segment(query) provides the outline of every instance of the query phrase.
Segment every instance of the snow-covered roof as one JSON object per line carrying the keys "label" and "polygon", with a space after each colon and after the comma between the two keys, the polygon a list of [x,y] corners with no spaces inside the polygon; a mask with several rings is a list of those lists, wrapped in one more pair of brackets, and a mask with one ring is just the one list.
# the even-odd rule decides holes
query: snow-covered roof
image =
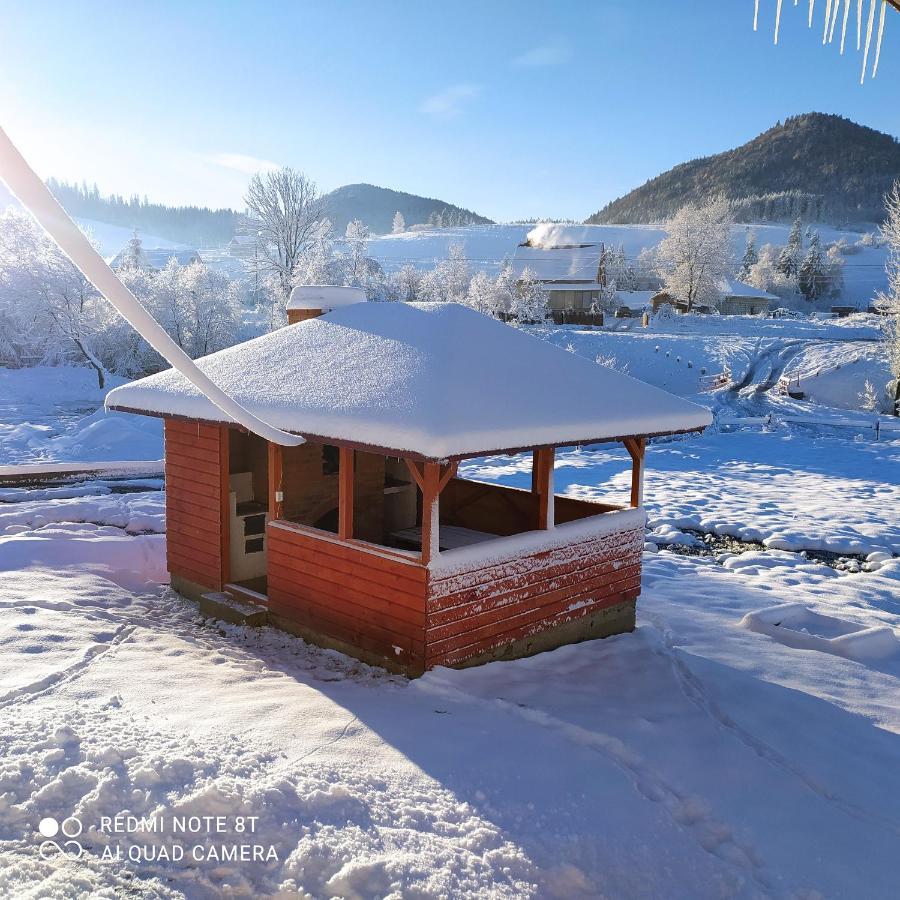
{"label": "snow-covered roof", "polygon": [[302,285],[295,287],[292,291],[286,309],[291,310],[303,310],[312,309],[331,310],[367,301],[365,290],[357,287],[325,285]]}
{"label": "snow-covered roof", "polygon": [[601,256],[604,248],[598,242],[584,246],[572,246],[548,248],[520,245],[516,248],[511,264],[514,273],[518,278],[526,268],[530,269],[539,281],[570,282],[578,281],[597,282]]}
{"label": "snow-covered roof", "polygon": [[615,303],[619,306],[624,306],[632,310],[640,311],[648,307],[652,298],[657,295],[658,291],[650,290],[636,291],[616,290]]}
{"label": "snow-covered roof", "polygon": [[[709,410],[554,346],[523,331],[456,304],[360,303],[281,329],[198,360],[199,367],[234,399],[270,424],[316,439],[350,442],[437,459],[509,449],[582,442],[625,436],[674,432],[703,428],[711,422]],[[106,398],[107,408],[226,422],[230,420],[176,371],[169,370],[114,389]]]}
{"label": "snow-covered roof", "polygon": [[544,285],[545,289],[549,291],[565,291],[569,290],[580,291],[597,291],[601,289],[601,284],[594,282],[555,282]]}
{"label": "snow-covered roof", "polygon": [[777,296],[735,279],[724,279],[720,284],[720,289],[724,296],[729,297],[752,298],[771,300],[780,300]]}

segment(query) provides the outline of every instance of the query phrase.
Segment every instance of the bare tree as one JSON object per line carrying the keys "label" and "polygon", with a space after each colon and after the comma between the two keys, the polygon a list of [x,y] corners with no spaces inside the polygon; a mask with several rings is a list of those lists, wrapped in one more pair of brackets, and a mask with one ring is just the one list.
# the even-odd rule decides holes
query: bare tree
{"label": "bare tree", "polygon": [[900,415],[900,180],[897,180],[885,198],[886,218],[880,229],[888,249],[887,265],[888,287],[887,293],[881,293],[878,298],[887,313],[884,328],[887,360],[893,381],[893,396],[892,411],[894,415]]}
{"label": "bare tree", "polygon": [[657,260],[668,291],[686,302],[689,312],[697,303],[716,305],[721,297],[720,282],[730,274],[730,235],[731,217],[728,202],[721,197],[699,205],[690,203],[681,208],[666,224],[667,237],[657,247]]}
{"label": "bare tree", "polygon": [[251,220],[247,229],[257,232],[259,244],[259,261],[266,275],[273,275],[285,300],[290,291],[293,271],[302,254],[319,236],[324,216],[322,197],[315,184],[301,172],[285,166],[281,170],[255,174],[251,180],[244,200]]}

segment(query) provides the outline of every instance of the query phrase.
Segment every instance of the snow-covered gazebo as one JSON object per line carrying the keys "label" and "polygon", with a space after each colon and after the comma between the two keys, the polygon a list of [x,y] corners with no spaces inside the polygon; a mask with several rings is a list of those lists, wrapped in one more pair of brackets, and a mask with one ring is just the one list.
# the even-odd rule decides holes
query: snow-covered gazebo
{"label": "snow-covered gazebo", "polygon": [[[271,623],[315,642],[413,675],[435,665],[456,665],[523,655],[579,640],[633,629],[645,519],[641,499],[644,447],[648,436],[702,430],[711,420],[707,410],[455,304],[354,303],[201,359],[198,365],[218,386],[267,423],[306,438],[299,447],[280,447],[236,425],[173,369],[112,390],[106,407],[165,418],[168,564],[174,588],[191,598],[222,591],[266,609]],[[631,507],[554,496],[554,448],[602,441],[623,441],[633,460]],[[469,457],[532,452],[532,486],[524,490],[460,478],[456,467]]]}

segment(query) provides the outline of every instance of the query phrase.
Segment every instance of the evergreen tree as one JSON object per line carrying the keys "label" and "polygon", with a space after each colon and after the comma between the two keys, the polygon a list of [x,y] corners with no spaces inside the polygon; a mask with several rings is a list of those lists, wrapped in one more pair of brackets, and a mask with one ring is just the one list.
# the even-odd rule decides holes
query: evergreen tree
{"label": "evergreen tree", "polygon": [[797,278],[803,249],[803,244],[800,219],[796,218],[793,224],[786,244],[779,256],[776,267],[778,272],[789,278]]}
{"label": "evergreen tree", "polygon": [[806,300],[815,301],[825,294],[828,287],[828,273],[825,258],[821,248],[818,233],[813,233],[808,251],[798,271],[798,288]]}
{"label": "evergreen tree", "polygon": [[396,234],[404,232],[406,229],[406,225],[404,217],[400,211],[398,210],[395,214],[392,221],[392,232]]}
{"label": "evergreen tree", "polygon": [[755,233],[749,229],[747,233],[746,248],[741,263],[738,276],[741,281],[746,282],[752,268],[759,261],[759,256],[755,244]]}

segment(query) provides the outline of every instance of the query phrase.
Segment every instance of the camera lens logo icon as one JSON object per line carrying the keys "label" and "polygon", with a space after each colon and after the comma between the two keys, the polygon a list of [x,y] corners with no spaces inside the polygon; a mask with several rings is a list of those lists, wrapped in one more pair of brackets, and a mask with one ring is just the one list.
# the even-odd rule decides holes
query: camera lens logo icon
{"label": "camera lens logo icon", "polygon": [[[83,853],[83,846],[75,839],[82,834],[83,826],[79,819],[70,816],[61,822],[52,817],[44,817],[38,825],[38,832],[45,840],[40,844],[39,853],[43,859],[50,859],[62,854],[71,859],[79,859]],[[54,840],[60,833],[65,840],[60,841]]]}

